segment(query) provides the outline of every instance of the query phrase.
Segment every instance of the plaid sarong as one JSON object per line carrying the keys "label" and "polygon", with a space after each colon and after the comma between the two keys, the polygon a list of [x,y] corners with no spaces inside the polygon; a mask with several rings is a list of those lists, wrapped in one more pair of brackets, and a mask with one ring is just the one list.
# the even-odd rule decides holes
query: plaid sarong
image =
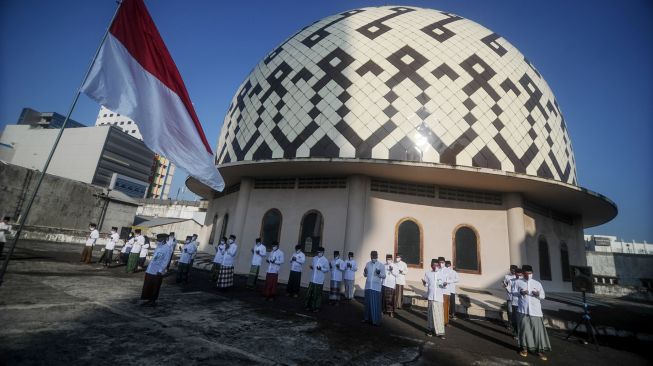
{"label": "plaid sarong", "polygon": [[227,288],[233,286],[234,268],[233,266],[224,266],[224,265],[220,267],[216,283],[218,288]]}
{"label": "plaid sarong", "polygon": [[340,299],[340,293],[341,281],[330,280],[330,285],[329,300],[335,301],[339,301]]}

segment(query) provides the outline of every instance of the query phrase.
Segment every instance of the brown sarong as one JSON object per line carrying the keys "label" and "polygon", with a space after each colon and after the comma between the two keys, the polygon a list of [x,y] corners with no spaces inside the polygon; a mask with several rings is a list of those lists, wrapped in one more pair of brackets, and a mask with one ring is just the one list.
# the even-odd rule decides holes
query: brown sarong
{"label": "brown sarong", "polygon": [[444,315],[443,313],[444,321],[444,325],[447,326],[449,322],[449,311],[450,301],[449,299],[450,295],[444,294],[443,309]]}
{"label": "brown sarong", "polygon": [[161,287],[163,276],[161,275],[152,275],[145,272],[144,282],[142,290],[141,299],[142,300],[156,301],[158,299],[160,287]]}
{"label": "brown sarong", "polygon": [[85,246],[82,252],[81,257],[81,262],[89,264],[90,262],[91,264],[92,256],[93,246]]}

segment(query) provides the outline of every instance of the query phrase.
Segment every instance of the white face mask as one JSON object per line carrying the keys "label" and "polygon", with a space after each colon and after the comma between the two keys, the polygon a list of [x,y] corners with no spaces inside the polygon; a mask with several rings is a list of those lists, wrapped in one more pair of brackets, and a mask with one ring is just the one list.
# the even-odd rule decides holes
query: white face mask
{"label": "white face mask", "polygon": [[354,258],[351,256],[348,257],[350,261],[351,260]]}
{"label": "white face mask", "polygon": [[391,259],[388,259],[387,261],[387,265],[388,263],[389,265],[393,263]]}
{"label": "white face mask", "polygon": [[316,255],[318,255],[318,257],[322,257],[323,255],[324,254],[320,252]]}
{"label": "white face mask", "polygon": [[230,244],[231,244],[235,241],[233,239],[229,239],[228,242]]}
{"label": "white face mask", "polygon": [[371,262],[376,263],[377,259],[374,258],[370,260],[373,261]]}
{"label": "white face mask", "polygon": [[401,261],[401,257],[397,257],[396,260],[397,263]]}
{"label": "white face mask", "polygon": [[272,249],[272,251],[276,251],[278,248],[279,247],[273,246]]}
{"label": "white face mask", "polygon": [[111,230],[111,233],[114,234],[117,232],[115,230]]}
{"label": "white face mask", "polygon": [[95,229],[94,227],[89,227],[89,231],[90,229],[91,231]]}

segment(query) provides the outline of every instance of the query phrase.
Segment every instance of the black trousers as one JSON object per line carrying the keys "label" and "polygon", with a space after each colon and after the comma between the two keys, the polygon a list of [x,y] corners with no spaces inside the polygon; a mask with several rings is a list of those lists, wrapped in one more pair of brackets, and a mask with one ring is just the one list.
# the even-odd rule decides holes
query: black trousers
{"label": "black trousers", "polygon": [[290,271],[290,274],[286,289],[289,294],[298,294],[300,290],[301,272],[295,271]]}
{"label": "black trousers", "polygon": [[111,263],[112,262],[113,250],[107,250],[105,249],[103,256],[103,258],[105,266],[109,266]]}
{"label": "black trousers", "polygon": [[449,302],[450,300],[449,309],[449,313],[450,317],[455,317],[455,301],[456,295],[455,293],[451,293],[449,296]]}

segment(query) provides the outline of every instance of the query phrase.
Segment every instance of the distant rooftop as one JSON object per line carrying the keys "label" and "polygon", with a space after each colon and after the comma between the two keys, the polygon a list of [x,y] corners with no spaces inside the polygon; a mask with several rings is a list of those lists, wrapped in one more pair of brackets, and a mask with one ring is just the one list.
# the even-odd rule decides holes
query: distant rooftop
{"label": "distant rooftop", "polygon": [[[61,128],[65,119],[65,116],[55,112],[40,112],[30,108],[23,108],[23,109],[16,124],[23,125],[30,125],[42,128],[47,128],[56,129]],[[88,127],[86,125],[69,118],[66,124],[66,128]]]}

